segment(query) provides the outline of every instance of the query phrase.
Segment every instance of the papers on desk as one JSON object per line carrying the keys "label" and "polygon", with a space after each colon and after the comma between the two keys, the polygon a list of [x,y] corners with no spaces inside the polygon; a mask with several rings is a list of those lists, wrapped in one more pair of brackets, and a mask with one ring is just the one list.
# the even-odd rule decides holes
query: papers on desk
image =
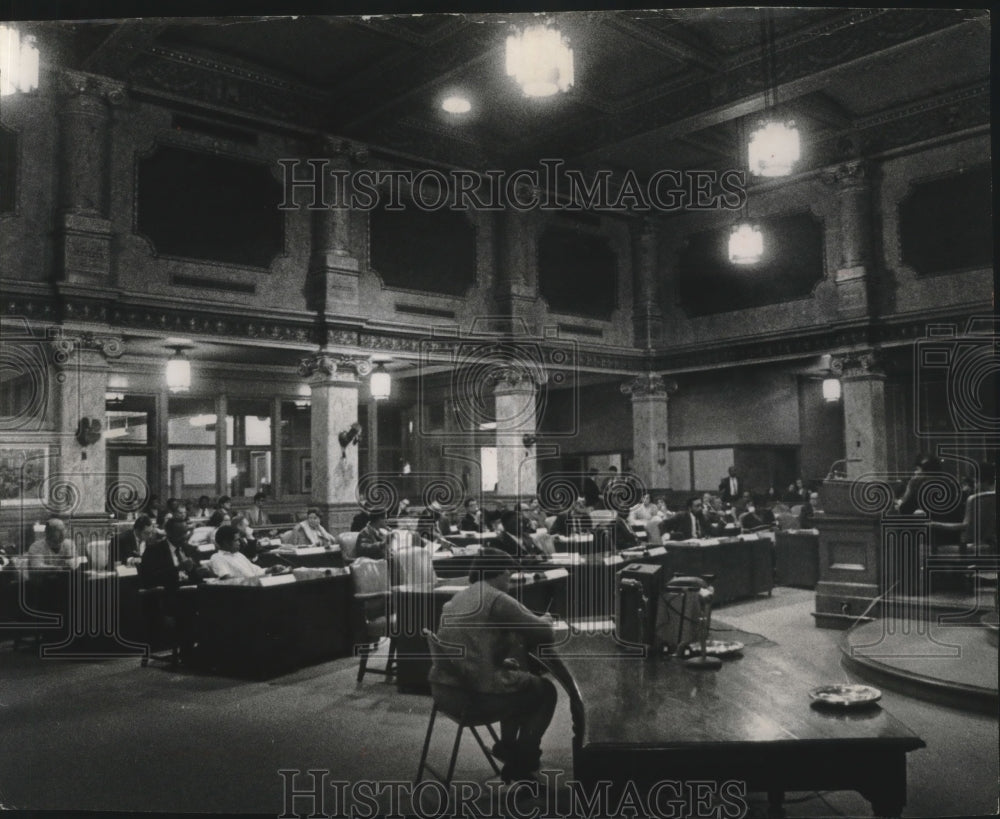
{"label": "papers on desk", "polygon": [[258,577],[260,586],[276,586],[296,582],[296,578],[294,574],[290,573],[266,575]]}
{"label": "papers on desk", "polygon": [[757,533],[746,533],[738,535],[738,539],[741,541],[754,541],[760,539]]}
{"label": "papers on desk", "polygon": [[137,576],[138,572],[137,567],[133,566],[116,565],[115,572],[118,577],[126,577]]}
{"label": "papers on desk", "polygon": [[619,554],[625,559],[637,559],[652,557],[657,557],[666,554],[666,548],[662,546],[658,546],[647,549],[639,548],[633,548],[622,550]]}
{"label": "papers on desk", "polygon": [[708,546],[720,545],[720,538],[704,538],[695,542],[701,545]]}
{"label": "papers on desk", "polygon": [[578,553],[562,552],[551,554],[549,562],[556,565],[579,565],[583,563],[584,559],[582,555]]}
{"label": "papers on desk", "polygon": [[288,547],[277,549],[275,553],[286,555],[297,555],[302,556],[323,554],[329,552],[335,552],[340,551],[340,546],[335,546],[328,548],[321,546],[309,546],[307,547]]}
{"label": "papers on desk", "polygon": [[520,571],[511,574],[511,582],[529,583],[536,582],[541,582],[545,580],[553,580],[568,577],[569,573],[566,569],[548,569],[550,570],[528,571]]}
{"label": "papers on desk", "polygon": [[452,593],[456,593],[468,587],[467,586],[455,584],[433,586],[433,591],[438,591]]}
{"label": "papers on desk", "polygon": [[591,532],[590,534],[557,535],[553,538],[558,542],[581,543],[589,543],[593,542],[594,536]]}
{"label": "papers on desk", "polygon": [[603,562],[605,566],[616,565],[624,562],[624,558],[619,554],[611,555],[603,557]]}

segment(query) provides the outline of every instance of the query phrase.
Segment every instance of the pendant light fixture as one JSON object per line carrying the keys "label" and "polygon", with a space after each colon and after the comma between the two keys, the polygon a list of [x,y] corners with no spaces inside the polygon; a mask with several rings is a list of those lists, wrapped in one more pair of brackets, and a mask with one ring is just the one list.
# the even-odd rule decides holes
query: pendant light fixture
{"label": "pendant light fixture", "polygon": [[506,72],[508,76],[514,77],[526,97],[546,97],[568,90],[574,83],[574,55],[568,41],[550,21],[528,26],[511,34],[506,41]]}
{"label": "pendant light fixture", "polygon": [[383,400],[389,398],[391,391],[391,375],[385,370],[383,362],[378,362],[376,368],[372,373],[370,377],[370,387],[371,397],[375,400]]}
{"label": "pendant light fixture", "polygon": [[[759,225],[752,222],[749,217],[749,194],[747,194],[743,206],[740,220],[732,226],[728,242],[728,256],[730,263],[738,265],[749,265],[758,263],[763,255],[764,247],[763,235]],[[742,144],[745,127],[742,120],[739,126],[739,140],[738,144]]]}
{"label": "pendant light fixture", "polygon": [[794,120],[780,118],[775,110],[777,103],[777,85],[775,73],[775,46],[773,12],[767,9],[760,8],[760,20],[762,55],[761,61],[764,81],[764,115],[758,126],[751,134],[747,143],[749,171],[754,175],[764,177],[777,177],[789,175],[800,156],[800,136]]}

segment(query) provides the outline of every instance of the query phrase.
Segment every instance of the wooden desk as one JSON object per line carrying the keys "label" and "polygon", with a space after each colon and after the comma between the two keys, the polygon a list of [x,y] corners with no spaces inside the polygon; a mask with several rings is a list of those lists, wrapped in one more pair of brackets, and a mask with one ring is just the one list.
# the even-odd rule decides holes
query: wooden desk
{"label": "wooden desk", "polygon": [[283,565],[295,568],[342,568],[344,564],[343,554],[339,546],[332,549],[327,549],[320,547],[302,547],[294,549],[286,548],[259,552],[257,562],[261,567],[266,568],[276,565]]}
{"label": "wooden desk", "polygon": [[815,589],[819,576],[819,532],[811,530],[777,531],[775,542],[775,571],[776,581],[779,585]]}
{"label": "wooden desk", "polygon": [[770,594],[773,588],[773,561],[771,540],[762,538],[743,540],[733,537],[720,539],[716,542],[680,541],[666,544],[669,555],[668,570],[677,575],[691,576],[714,575],[715,601],[717,605],[766,592]]}
{"label": "wooden desk", "polygon": [[845,713],[822,711],[811,706],[807,691],[827,682],[800,658],[792,656],[776,645],[746,648],[743,657],[725,660],[719,672],[694,671],[671,658],[648,660],[621,656],[622,650],[609,635],[576,635],[560,646],[540,648],[538,660],[549,669],[570,695],[574,734],[573,743],[574,775],[588,790],[607,779],[619,793],[630,781],[644,791],[659,780],[745,782],[747,792],[766,792],[773,808],[781,803],[785,791],[812,790],[856,790],[869,800],[877,816],[898,816],[906,802],[906,753],[926,744],[881,707]]}
{"label": "wooden desk", "polygon": [[353,647],[351,627],[352,579],[347,571],[334,569],[334,575],[267,586],[223,582],[203,584],[197,588],[196,638],[200,663],[254,676],[258,676],[350,654]]}

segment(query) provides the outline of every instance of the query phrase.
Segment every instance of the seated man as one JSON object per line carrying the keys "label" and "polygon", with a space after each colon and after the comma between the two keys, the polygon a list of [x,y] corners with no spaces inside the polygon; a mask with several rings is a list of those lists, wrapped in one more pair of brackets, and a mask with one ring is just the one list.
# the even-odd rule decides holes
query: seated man
{"label": "seated man", "polygon": [[66,523],[60,519],[53,517],[47,521],[43,538],[35,541],[30,545],[27,553],[28,557],[28,565],[31,569],[54,568],[76,568],[80,562],[80,555],[73,541],[66,537]]}
{"label": "seated man", "polygon": [[300,521],[291,532],[287,541],[290,545],[299,546],[318,546],[331,547],[337,544],[336,538],[321,525],[319,510],[315,508],[309,508],[305,521]]}
{"label": "seated man", "polygon": [[255,560],[260,551],[264,550],[259,546],[253,530],[250,526],[247,516],[243,514],[238,514],[233,520],[231,525],[237,530],[237,544],[239,551],[247,557],[251,561]]}
{"label": "seated man", "polygon": [[549,559],[547,554],[536,546],[530,539],[519,533],[519,517],[517,512],[507,511],[502,513],[493,523],[493,529],[497,536],[492,545],[506,553],[519,563],[524,562],[533,562]]}
{"label": "seated man", "polygon": [[246,510],[246,515],[250,526],[257,527],[261,527],[270,524],[270,519],[268,513],[262,508],[262,504],[266,497],[263,493],[259,492],[253,496],[253,505]]}
{"label": "seated man", "polygon": [[579,497],[568,512],[558,514],[550,530],[550,534],[561,535],[587,534],[593,532],[593,524],[591,516],[587,510],[585,498]]}
{"label": "seated man", "polygon": [[482,532],[484,528],[484,521],[482,511],[479,507],[478,501],[473,498],[468,498],[465,503],[466,512],[459,525],[459,530],[463,532]]}
{"label": "seated man", "polygon": [[963,520],[959,522],[943,522],[931,521],[932,530],[959,533],[959,552],[963,555],[967,554],[970,544],[975,551],[995,554],[997,550],[996,521],[996,492],[995,467],[986,461],[979,464],[979,491],[970,495],[965,502]]}
{"label": "seated man", "polygon": [[385,527],[385,514],[380,511],[372,511],[366,524],[359,533],[355,545],[355,556],[360,557],[367,557],[373,559],[385,559],[388,536]]}
{"label": "seated man", "polygon": [[214,575],[220,579],[233,578],[250,578],[257,577],[267,574],[276,574],[286,571],[288,567],[274,566],[266,570],[252,563],[244,554],[239,551],[238,531],[235,527],[228,525],[223,525],[216,531],[215,541],[218,548],[209,561],[209,567]]}
{"label": "seated man", "polygon": [[[435,702],[452,712],[458,712],[467,707],[497,716],[501,723],[501,740],[492,753],[504,762],[502,777],[506,781],[530,778],[539,769],[541,756],[540,742],[552,719],[557,698],[555,685],[528,670],[528,656],[538,645],[553,642],[552,618],[548,615],[536,616],[507,593],[511,575],[516,567],[512,557],[499,550],[486,547],[476,560],[470,573],[470,585],[455,595],[443,608],[437,640],[446,646],[442,655],[436,656],[428,677]],[[462,648],[460,653],[447,647]]]}
{"label": "seated man", "polygon": [[141,587],[146,588],[162,586],[169,592],[176,591],[178,586],[194,578],[195,561],[185,554],[182,545],[176,541],[184,536],[176,533],[178,527],[183,528],[181,521],[172,521],[168,524],[174,535],[174,542],[168,540],[161,531],[156,528],[148,517],[140,516],[135,523],[134,532],[141,556],[138,573]]}
{"label": "seated man", "polygon": [[703,514],[703,503],[702,498],[696,496],[688,499],[685,512],[677,516],[671,523],[673,530],[681,535],[682,540],[695,539],[709,536],[708,523]]}
{"label": "seated man", "polygon": [[149,515],[140,514],[134,522],[131,530],[120,532],[113,536],[113,548],[116,562],[129,566],[134,566],[138,565],[147,542],[139,536],[145,529],[153,525],[153,520]]}
{"label": "seated man", "polygon": [[352,519],[349,532],[360,532],[368,524],[371,514],[362,508]]}
{"label": "seated man", "polygon": [[623,508],[618,511],[615,520],[613,535],[614,539],[613,544],[615,549],[620,550],[635,547],[641,545],[641,541],[629,521],[629,509]]}
{"label": "seated man", "polygon": [[418,533],[424,541],[435,542],[442,541],[450,526],[444,515],[443,508],[437,500],[433,500],[430,504],[420,515],[418,519]]}

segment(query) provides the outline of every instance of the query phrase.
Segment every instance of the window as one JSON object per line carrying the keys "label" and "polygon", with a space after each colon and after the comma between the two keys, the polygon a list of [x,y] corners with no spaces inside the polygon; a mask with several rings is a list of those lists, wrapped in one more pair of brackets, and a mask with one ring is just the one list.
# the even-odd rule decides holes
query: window
{"label": "window", "polygon": [[270,495],[272,479],[272,441],[271,402],[266,400],[243,400],[233,399],[228,402],[226,422],[227,470],[227,493],[232,497],[251,497],[259,491]]}
{"label": "window", "polygon": [[282,401],[281,406],[281,427],[280,431],[281,459],[281,486],[283,495],[296,494],[308,494],[311,490],[311,409],[305,401]]}
{"label": "window", "polygon": [[215,451],[217,420],[214,399],[182,398],[171,398],[168,402],[168,464],[171,496],[195,499],[201,495],[217,497],[217,476]]}

